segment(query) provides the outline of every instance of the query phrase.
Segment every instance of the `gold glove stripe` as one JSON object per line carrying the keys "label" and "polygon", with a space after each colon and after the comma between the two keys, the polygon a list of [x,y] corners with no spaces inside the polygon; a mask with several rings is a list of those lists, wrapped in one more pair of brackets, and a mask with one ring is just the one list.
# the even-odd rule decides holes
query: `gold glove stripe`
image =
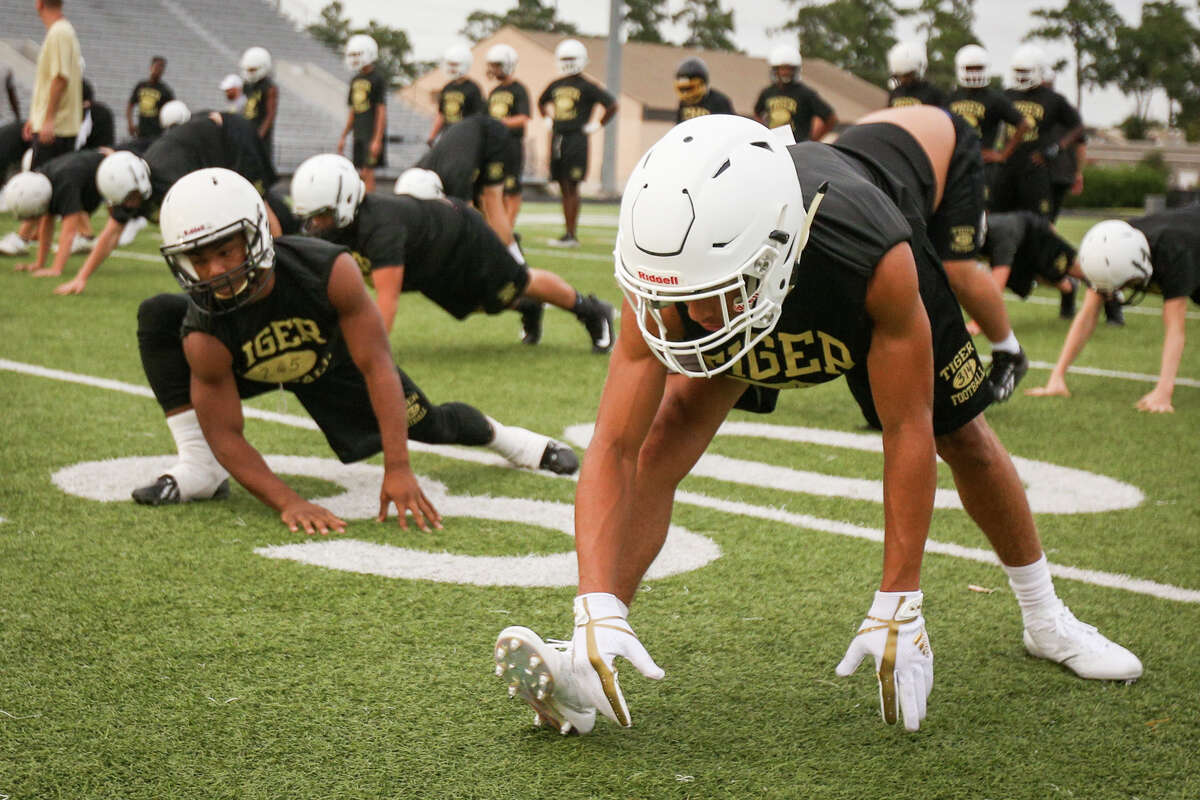
{"label": "gold glove stripe", "polygon": [[[600,620],[592,620],[587,605],[586,597],[583,602],[585,612],[589,614],[589,621],[585,623],[589,661],[599,677],[603,691],[621,727],[630,727],[630,721],[624,710],[616,683],[616,672],[610,669],[599,654],[599,650],[595,635],[596,624]],[[628,633],[629,629],[611,625],[604,625],[603,627],[622,631]],[[617,616],[601,618],[602,619],[623,619]]]}
{"label": "gold glove stripe", "polygon": [[887,625],[888,631],[884,651],[877,675],[881,690],[882,708],[884,719],[887,724],[895,724],[897,720],[894,670],[895,666],[898,638],[899,623],[895,621],[889,621]]}

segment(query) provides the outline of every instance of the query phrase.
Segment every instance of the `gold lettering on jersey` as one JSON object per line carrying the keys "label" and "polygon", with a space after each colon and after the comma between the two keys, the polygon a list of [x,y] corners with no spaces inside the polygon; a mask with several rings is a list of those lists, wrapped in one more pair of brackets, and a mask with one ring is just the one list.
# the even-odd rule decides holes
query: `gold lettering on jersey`
{"label": "gold lettering on jersey", "polygon": [[826,373],[833,375],[841,374],[853,367],[854,363],[848,347],[838,339],[821,331],[817,331],[817,335],[821,343]]}
{"label": "gold lettering on jersey", "polygon": [[355,260],[358,267],[364,279],[370,284],[370,279],[372,264],[371,260],[359,252],[355,251],[351,251],[351,255]]}
{"label": "gold lettering on jersey", "polygon": [[956,392],[950,396],[952,406],[960,405],[972,397],[983,383],[986,374],[977,358],[973,342],[967,341],[948,364],[938,370],[938,377],[944,381],[948,381]]}
{"label": "gold lettering on jersey", "polygon": [[[299,348],[308,343],[323,345],[327,343],[317,323],[309,319],[297,318],[273,321],[241,345],[248,369],[255,367],[261,361],[281,353]],[[316,358],[314,354],[308,366],[311,367]],[[246,377],[252,377],[248,371]]]}
{"label": "gold lettering on jersey", "polygon": [[512,93],[507,91],[498,91],[493,93],[489,99],[489,112],[492,117],[499,119],[503,119],[509,116],[512,108],[515,104],[515,99]]}
{"label": "gold lettering on jersey", "polygon": [[[800,333],[779,333],[767,336],[730,368],[728,374],[734,379],[778,387],[802,385],[805,377],[823,372],[830,375],[840,375],[855,366],[848,347],[837,338],[822,331],[807,330]],[[742,345],[735,341],[720,351],[703,356],[710,369],[724,364]]]}
{"label": "gold lettering on jersey", "polygon": [[407,425],[410,428],[422,420],[427,415],[427,410],[420,404],[420,395],[413,393],[406,396]]}
{"label": "gold lettering on jersey", "polygon": [[461,121],[462,117],[462,109],[466,102],[465,93],[458,91],[451,91],[443,93],[441,110],[446,122],[451,123],[455,123]]}
{"label": "gold lettering on jersey", "polygon": [[922,101],[918,98],[905,96],[893,98],[890,105],[895,108],[921,105]]}
{"label": "gold lettering on jersey", "polygon": [[577,105],[583,93],[577,88],[570,86],[562,86],[555,89],[553,95],[553,100],[555,112],[554,119],[558,121],[568,121],[573,120],[578,116]]}
{"label": "gold lettering on jersey", "polygon": [[978,132],[981,127],[981,122],[986,116],[986,105],[975,100],[963,99],[954,101],[950,105],[950,111],[960,116],[966,121]]}
{"label": "gold lettering on jersey", "polygon": [[244,373],[244,377],[250,380],[267,383],[285,383],[303,379],[311,372],[317,360],[317,352],[310,350],[302,350],[296,352],[283,354],[260,362]]}
{"label": "gold lettering on jersey", "polygon": [[[1022,142],[1037,142],[1039,125],[1045,115],[1045,108],[1039,103],[1023,100],[1016,100],[1014,105],[1025,117],[1030,127],[1023,136]],[[1008,126],[1010,133],[1015,132],[1015,128]]]}
{"label": "gold lettering on jersey", "polygon": [[486,168],[489,181],[498,181],[504,176],[504,166],[503,162],[489,162]]}
{"label": "gold lettering on jersey", "polygon": [[707,115],[711,113],[708,109],[698,105],[694,105],[692,106],[682,106],[680,110],[682,119],[686,120]]}
{"label": "gold lettering on jersey", "polygon": [[772,128],[790,124],[797,109],[797,101],[791,97],[779,95],[766,99],[767,117],[767,127]]}
{"label": "gold lettering on jersey", "polygon": [[364,113],[370,110],[370,99],[371,85],[370,81],[364,78],[358,78],[352,81],[351,86],[350,104],[354,113]]}
{"label": "gold lettering on jersey", "polygon": [[247,96],[247,101],[243,111],[243,116],[247,119],[253,120],[257,118],[258,114],[258,107],[261,97],[261,92],[256,92]]}
{"label": "gold lettering on jersey", "polygon": [[973,359],[976,351],[972,341],[967,341],[947,365],[939,369],[938,374],[941,379],[945,381],[951,380],[951,376],[961,368],[964,363]]}
{"label": "gold lettering on jersey", "polygon": [[515,284],[511,281],[505,283],[496,294],[497,298],[503,306],[507,307],[517,298],[517,290]]}
{"label": "gold lettering on jersey", "polygon": [[817,358],[810,358],[801,365],[801,361],[806,357],[802,345],[814,345],[814,336],[812,331],[806,331],[800,334],[779,333],[778,338],[781,345],[781,353],[786,374],[793,377],[806,375],[820,371],[822,362]]}
{"label": "gold lettering on jersey", "polygon": [[950,230],[951,240],[950,246],[952,251],[959,253],[969,253],[975,250],[976,246],[976,230],[975,226],[969,225],[963,226],[952,226]]}
{"label": "gold lettering on jersey", "polygon": [[144,87],[139,90],[138,99],[138,104],[139,116],[144,117],[152,117],[157,119],[158,115],[158,106],[162,95],[159,90],[149,87]]}
{"label": "gold lettering on jersey", "polygon": [[1068,262],[1068,258],[1065,253],[1061,253],[1054,259],[1053,268],[1056,274],[1061,277],[1066,273],[1069,267]]}

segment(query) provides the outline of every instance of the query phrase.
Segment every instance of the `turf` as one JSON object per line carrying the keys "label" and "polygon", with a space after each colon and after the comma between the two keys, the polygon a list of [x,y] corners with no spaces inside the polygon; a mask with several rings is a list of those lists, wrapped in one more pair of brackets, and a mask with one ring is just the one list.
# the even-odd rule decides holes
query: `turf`
{"label": "turf", "polygon": [[[573,587],[529,588],[387,578],[262,557],[255,548],[305,542],[237,485],[228,501],[155,509],[86,499],[59,489],[51,475],[77,463],[172,452],[158,406],[147,396],[2,369],[0,383],[0,798],[510,798],[640,797],[1196,798],[1199,794],[1200,541],[1200,462],[1193,445],[1200,415],[1200,348],[1184,353],[1173,415],[1147,416],[1132,407],[1152,384],[1131,377],[1071,375],[1071,400],[1017,397],[987,415],[1015,456],[1109,476],[1145,493],[1137,507],[1101,513],[1038,514],[1038,523],[1052,562],[1189,590],[1188,600],[1174,600],[1081,580],[1057,579],[1058,590],[1079,616],[1140,654],[1147,674],[1132,686],[1087,682],[1024,653],[1016,604],[996,566],[935,552],[926,557],[923,582],[938,674],[925,727],[915,735],[882,725],[869,669],[843,680],[832,674],[878,580],[879,544],[779,521],[783,512],[880,529],[883,509],[875,502],[749,486],[715,477],[689,477],[686,491],[778,512],[773,519],[680,502],[673,521],[719,544],[721,556],[703,567],[645,583],[631,619],[668,677],[658,684],[621,670],[635,725],[624,731],[602,720],[587,738],[534,729],[528,708],[511,703],[491,670],[490,647],[501,627],[522,623],[550,636],[568,635]],[[568,426],[593,421],[606,366],[574,319],[550,308],[541,346],[521,346],[515,314],[456,322],[419,297],[405,296],[392,341],[398,360],[433,399],[470,401],[499,419],[563,437]],[[101,268],[81,297],[53,297],[54,280],[14,273],[0,260],[0,359],[144,387],[134,334],[138,301],[175,287],[163,263],[116,256]],[[347,536],[415,551],[494,557],[566,553],[571,542],[547,525],[474,518],[463,511],[435,535],[354,518]],[[572,482],[418,451],[414,467],[453,495],[572,502]],[[847,478],[879,479],[878,453],[761,438],[719,437],[712,451],[726,457]],[[561,253],[538,243],[561,233],[558,223],[520,224],[531,262],[615,303],[620,298],[610,276],[611,225],[584,226],[581,252]],[[1153,299],[1120,330],[1102,326],[1079,360],[1082,366],[1140,374],[1157,373],[1162,330]],[[786,394],[778,412],[766,419],[735,413],[734,420],[863,433],[861,418],[842,384]],[[1031,302],[1008,304],[1018,334],[1034,361],[1053,363],[1066,330],[1053,296],[1040,290]],[[264,454],[331,457],[319,432],[250,418],[246,435]],[[960,509],[935,511],[931,540],[986,549],[983,537]],[[306,497],[340,492],[333,466],[327,476],[288,475]],[[278,392],[250,403],[265,411],[303,416],[298,402]],[[152,256],[157,243],[151,227],[128,251]],[[1062,229],[1076,242],[1093,219],[1070,217]],[[1024,386],[1043,382],[1047,370],[1034,368]],[[583,211],[612,218],[613,208],[588,205]],[[526,210],[554,216],[555,206],[531,204]]]}

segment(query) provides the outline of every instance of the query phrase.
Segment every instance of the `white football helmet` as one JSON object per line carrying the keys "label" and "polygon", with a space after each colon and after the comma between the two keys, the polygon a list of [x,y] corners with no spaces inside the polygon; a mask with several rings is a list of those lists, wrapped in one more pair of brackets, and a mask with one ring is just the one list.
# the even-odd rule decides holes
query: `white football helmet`
{"label": "white football helmet", "polygon": [[888,51],[887,60],[890,75],[896,77],[915,73],[919,78],[924,75],[927,65],[926,49],[923,43],[916,41],[901,41],[896,44]]}
{"label": "white football helmet", "polygon": [[[693,377],[711,377],[729,368],[774,329],[790,286],[793,268],[807,239],[808,222],[795,166],[786,148],[766,127],[746,118],[729,115],[706,115],[678,124],[646,152],[631,175],[623,193],[615,253],[615,276],[635,314],[640,331],[649,348],[669,369]],[[722,327],[692,341],[671,341],[662,314],[663,307],[715,297],[725,298]]]}
{"label": "white football helmet", "polygon": [[1042,84],[1042,70],[1047,61],[1046,53],[1039,47],[1032,44],[1026,44],[1018,48],[1014,53],[1011,59],[1009,69],[1009,85],[1013,88],[1020,90],[1027,90],[1035,88]]}
{"label": "white football helmet", "polygon": [[981,46],[974,44],[970,44],[959,49],[955,56],[955,67],[958,86],[964,88],[984,88],[989,84],[989,78],[987,72],[990,66],[990,60],[988,52]]}
{"label": "white football helmet", "polygon": [[365,185],[351,161],[343,156],[331,153],[324,153],[307,158],[296,170],[291,181],[291,191],[294,212],[302,221],[306,229],[313,216],[329,213],[333,215],[336,229],[341,229],[352,223],[365,194]]}
{"label": "white football helmet", "polygon": [[512,75],[515,70],[518,60],[517,51],[511,45],[500,43],[489,49],[486,55],[486,62],[489,66],[496,65],[500,77],[507,77]]}
{"label": "white football helmet", "polygon": [[48,212],[53,187],[46,175],[35,171],[26,171],[14,175],[3,188],[3,200],[0,204],[15,215],[20,221],[40,217]]}
{"label": "white football helmet", "polygon": [[1128,288],[1144,291],[1153,273],[1149,243],[1144,234],[1123,220],[1106,220],[1094,225],[1083,238],[1078,253],[1079,264],[1089,285],[1101,293],[1110,294]]}
{"label": "white football helmet", "polygon": [[[227,313],[256,299],[266,286],[265,273],[273,267],[275,255],[265,204],[253,186],[238,173],[222,168],[206,168],[189,173],[175,183],[164,198],[160,211],[160,226],[163,242],[160,249],[177,281],[201,310],[212,315]],[[200,248],[220,241],[239,233],[244,235],[246,254],[244,262],[234,269],[207,279],[201,278],[191,260],[191,253]]]}
{"label": "white football helmet", "polygon": [[378,57],[378,46],[374,38],[366,34],[358,34],[350,37],[347,42],[345,50],[345,64],[350,71],[356,73],[365,67],[376,62]]}
{"label": "white football helmet", "polygon": [[393,192],[397,195],[408,195],[420,199],[437,199],[445,197],[443,184],[439,174],[431,170],[413,167],[402,172],[395,184]]}
{"label": "white football helmet", "polygon": [[776,67],[789,66],[793,67],[792,81],[796,80],[800,73],[802,64],[802,56],[797,46],[782,44],[773,48],[768,55],[769,78],[775,81]]}
{"label": "white football helmet", "polygon": [[101,195],[110,206],[121,205],[131,193],[136,192],[145,200],[149,199],[152,192],[149,167],[145,161],[131,151],[117,151],[104,158],[97,169],[96,182]]}
{"label": "white football helmet", "polygon": [[465,45],[457,44],[448,48],[444,53],[441,66],[443,70],[452,80],[456,80],[467,75],[473,62],[473,53]]}
{"label": "white football helmet", "polygon": [[245,82],[252,83],[261,79],[270,74],[272,66],[271,54],[263,47],[256,46],[248,49],[244,52],[239,63],[239,70]]}
{"label": "white football helmet", "polygon": [[559,43],[555,50],[555,57],[559,71],[564,76],[576,75],[582,72],[588,64],[588,54],[585,46],[576,39],[566,39]]}
{"label": "white football helmet", "polygon": [[184,123],[190,119],[191,113],[185,103],[179,100],[172,100],[163,105],[159,114],[159,118],[160,126],[165,130]]}

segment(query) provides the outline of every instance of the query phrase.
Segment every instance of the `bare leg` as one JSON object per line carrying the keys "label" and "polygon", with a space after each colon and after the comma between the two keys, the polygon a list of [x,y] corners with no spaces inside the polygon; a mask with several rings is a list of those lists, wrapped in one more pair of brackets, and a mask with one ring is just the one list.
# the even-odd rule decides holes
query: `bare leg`
{"label": "bare leg", "polygon": [[522,296],[548,303],[562,309],[574,312],[578,292],[562,278],[555,273],[539,269],[529,268],[530,279]]}
{"label": "bare leg", "polygon": [[576,237],[577,224],[580,208],[580,196],[578,183],[567,181],[560,181],[560,187],[562,191],[562,204],[566,234],[570,237]]}

